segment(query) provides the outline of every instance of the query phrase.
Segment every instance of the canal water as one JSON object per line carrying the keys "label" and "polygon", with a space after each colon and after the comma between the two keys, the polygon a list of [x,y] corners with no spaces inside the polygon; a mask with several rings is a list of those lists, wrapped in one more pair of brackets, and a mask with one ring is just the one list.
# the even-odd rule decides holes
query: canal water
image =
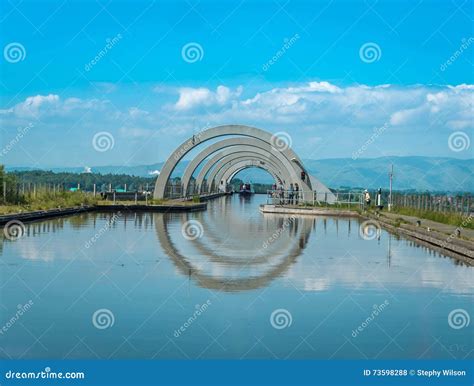
{"label": "canal water", "polygon": [[0,267],[0,358],[269,358],[340,358],[447,358],[473,358],[474,291],[473,268],[356,219],[265,215],[257,210],[266,197],[257,195],[246,199],[236,195],[211,201],[206,212],[179,214],[92,213],[28,224],[22,237],[16,240],[2,239]]}

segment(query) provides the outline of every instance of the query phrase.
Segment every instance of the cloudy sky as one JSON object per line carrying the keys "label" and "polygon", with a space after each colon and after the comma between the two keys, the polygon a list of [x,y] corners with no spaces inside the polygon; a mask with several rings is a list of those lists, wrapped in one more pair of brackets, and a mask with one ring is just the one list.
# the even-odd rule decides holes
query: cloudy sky
{"label": "cloudy sky", "polygon": [[[204,1],[197,2],[145,1],[115,2],[105,1],[1,2],[0,41],[3,51],[0,70],[1,164],[36,167],[149,164],[165,160],[184,139],[207,127],[231,123],[247,124],[274,132],[287,132],[294,148],[302,158],[350,157],[356,153],[368,158],[386,155],[413,155],[472,158],[473,150],[474,42],[471,3],[467,1],[320,1],[228,1]],[[108,143],[106,151],[98,151],[98,137]]]}

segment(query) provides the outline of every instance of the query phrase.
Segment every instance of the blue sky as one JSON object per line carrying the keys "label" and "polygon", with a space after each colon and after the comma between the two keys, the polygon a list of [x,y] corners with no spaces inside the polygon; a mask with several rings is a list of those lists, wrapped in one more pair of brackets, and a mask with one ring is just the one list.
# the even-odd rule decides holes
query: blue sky
{"label": "blue sky", "polygon": [[[294,149],[304,158],[351,157],[356,153],[363,157],[390,155],[415,155],[472,158],[474,58],[473,2],[467,1],[236,1],[56,1],[0,1],[0,41],[3,52],[0,70],[1,163],[39,167],[152,163],[165,160],[175,146],[200,129],[226,123],[243,123],[275,132],[288,132]],[[100,131],[110,134],[114,144],[108,151],[97,151],[91,141]],[[183,47],[189,44],[197,49],[198,61],[183,53]],[[453,134],[463,141],[462,151],[450,142]],[[20,59],[7,49],[12,43],[19,47]]]}

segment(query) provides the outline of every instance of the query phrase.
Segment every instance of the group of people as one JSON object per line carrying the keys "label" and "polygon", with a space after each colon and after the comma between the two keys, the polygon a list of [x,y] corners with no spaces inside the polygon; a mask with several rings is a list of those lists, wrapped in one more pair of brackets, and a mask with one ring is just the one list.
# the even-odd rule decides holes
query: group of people
{"label": "group of people", "polygon": [[[384,206],[382,202],[382,190],[383,189],[379,188],[376,194],[375,202],[375,206],[379,209],[383,209]],[[365,189],[363,194],[364,202],[366,207],[370,207],[371,202],[371,198],[370,194],[367,189]]]}
{"label": "group of people", "polygon": [[286,192],[281,184],[278,188],[276,184],[272,184],[272,192],[271,194],[273,198],[278,200],[280,205],[285,204],[298,205],[299,199],[300,189],[298,183],[291,183],[288,190]]}

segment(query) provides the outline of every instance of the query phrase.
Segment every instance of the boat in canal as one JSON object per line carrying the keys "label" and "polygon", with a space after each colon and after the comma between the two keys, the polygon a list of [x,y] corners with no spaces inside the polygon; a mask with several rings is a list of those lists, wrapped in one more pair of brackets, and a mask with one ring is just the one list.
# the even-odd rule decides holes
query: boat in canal
{"label": "boat in canal", "polygon": [[241,184],[239,192],[240,195],[244,195],[245,196],[253,194],[252,188],[250,183],[243,183],[245,184]]}

